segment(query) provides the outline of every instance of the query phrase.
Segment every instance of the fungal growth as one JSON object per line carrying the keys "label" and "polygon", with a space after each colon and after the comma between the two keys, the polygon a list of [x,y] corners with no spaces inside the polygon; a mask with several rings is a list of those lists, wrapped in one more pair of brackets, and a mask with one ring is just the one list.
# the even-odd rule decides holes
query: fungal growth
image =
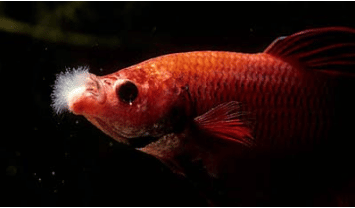
{"label": "fungal growth", "polygon": [[79,67],[76,69],[70,70],[66,68],[66,72],[62,72],[56,76],[56,79],[53,88],[53,93],[51,94],[52,100],[52,107],[57,114],[59,114],[65,111],[69,110],[69,99],[76,94],[85,90],[85,85],[89,80],[90,75],[87,67]]}

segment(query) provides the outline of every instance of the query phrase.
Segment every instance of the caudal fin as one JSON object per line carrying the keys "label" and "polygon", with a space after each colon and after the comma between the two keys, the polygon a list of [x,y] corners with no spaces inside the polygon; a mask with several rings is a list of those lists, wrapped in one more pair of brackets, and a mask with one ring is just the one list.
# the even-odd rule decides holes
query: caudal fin
{"label": "caudal fin", "polygon": [[325,28],[312,29],[299,32],[289,36],[277,38],[273,43],[268,46],[264,52],[271,55],[279,58],[292,64],[296,64],[304,69],[319,70],[332,74],[349,74],[355,77],[355,29],[340,27],[327,27]]}

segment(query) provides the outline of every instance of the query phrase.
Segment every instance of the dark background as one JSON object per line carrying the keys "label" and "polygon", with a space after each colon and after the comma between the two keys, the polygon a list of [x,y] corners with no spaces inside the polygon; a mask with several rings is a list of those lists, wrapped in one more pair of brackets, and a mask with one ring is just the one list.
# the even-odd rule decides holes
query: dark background
{"label": "dark background", "polygon": [[[2,135],[0,141],[0,168],[1,206],[184,206],[207,205],[192,182],[176,176],[156,159],[117,143],[103,134],[83,118],[68,114],[55,116],[50,106],[50,95],[56,74],[68,68],[84,65],[90,66],[90,72],[99,75],[108,74],[150,58],[168,53],[201,50],[216,50],[246,52],[260,52],[277,37],[287,35],[306,29],[327,26],[347,26],[355,28],[354,2],[190,2],[20,2],[0,2],[0,66],[2,90]],[[285,201],[284,206],[298,205],[295,201]],[[268,201],[257,205],[279,205]]]}

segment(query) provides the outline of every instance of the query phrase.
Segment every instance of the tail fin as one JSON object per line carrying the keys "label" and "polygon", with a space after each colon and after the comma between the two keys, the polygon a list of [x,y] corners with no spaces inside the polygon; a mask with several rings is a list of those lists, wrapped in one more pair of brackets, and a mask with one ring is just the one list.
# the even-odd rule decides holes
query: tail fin
{"label": "tail fin", "polygon": [[292,64],[296,64],[305,69],[318,70],[332,74],[349,74],[355,77],[355,29],[340,27],[329,27],[325,28],[312,29],[299,32],[289,36],[279,38],[269,45],[264,52],[271,55],[279,58]]}

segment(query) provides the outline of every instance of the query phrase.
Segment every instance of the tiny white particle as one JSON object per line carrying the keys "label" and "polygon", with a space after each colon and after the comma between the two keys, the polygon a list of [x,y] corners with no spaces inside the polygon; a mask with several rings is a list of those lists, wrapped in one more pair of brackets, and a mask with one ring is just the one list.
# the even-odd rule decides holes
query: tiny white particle
{"label": "tiny white particle", "polygon": [[52,175],[55,175],[55,173],[56,172],[52,171]]}
{"label": "tiny white particle", "polygon": [[38,178],[38,181],[41,182],[41,178]]}

